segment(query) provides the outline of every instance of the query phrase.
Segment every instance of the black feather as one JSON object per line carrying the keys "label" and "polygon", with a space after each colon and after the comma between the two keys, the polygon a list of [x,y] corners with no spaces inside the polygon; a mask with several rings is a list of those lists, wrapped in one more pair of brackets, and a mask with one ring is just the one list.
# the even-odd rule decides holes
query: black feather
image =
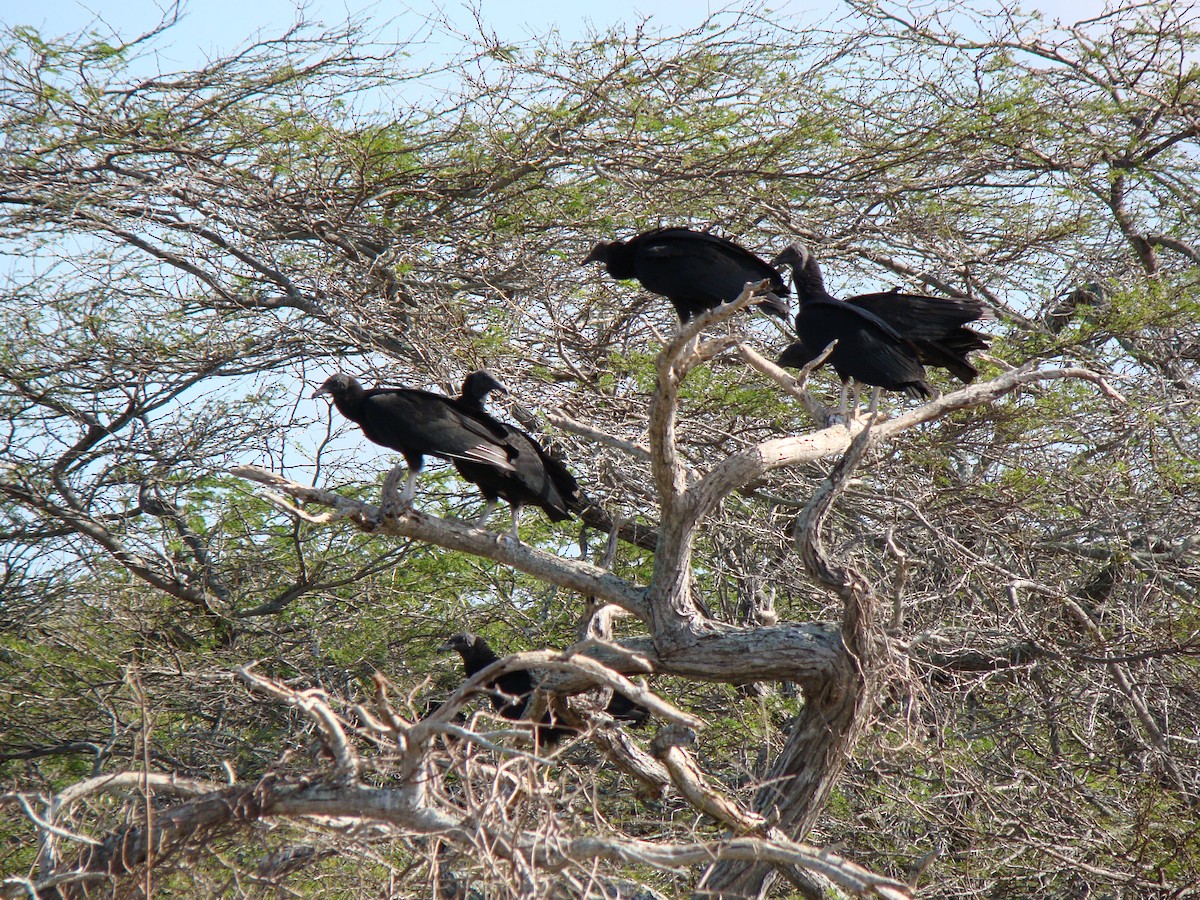
{"label": "black feather", "polygon": [[[527,669],[504,673],[484,686],[489,691],[493,708],[504,718],[515,721],[525,720],[525,707],[536,686],[532,675]],[[448,639],[445,648],[457,651],[463,659],[464,669],[468,679],[500,658],[483,638],[470,632],[461,632]],[[619,693],[614,692],[605,710],[612,718],[637,726],[643,725],[649,717],[649,710]],[[543,743],[556,741],[567,735],[576,733],[575,729],[556,723],[548,710],[539,720],[538,737]]]}
{"label": "black feather", "polygon": [[[511,721],[525,721],[525,708],[535,688],[533,677],[527,669],[521,669],[504,673],[483,685],[489,694],[493,708],[500,716]],[[444,648],[456,650],[462,658],[466,675],[468,679],[500,659],[483,638],[470,632],[463,632],[454,635],[448,639]],[[576,733],[576,729],[556,725],[551,712],[547,710],[534,728],[540,744],[546,745],[554,743],[569,735]]]}
{"label": "black feather", "polygon": [[512,460],[514,453],[489,427],[455,399],[421,390],[390,388],[363,389],[356,379],[346,374],[337,374],[326,380],[312,397],[329,394],[340,413],[361,427],[365,436],[373,442],[400,452],[412,471],[420,471],[426,455],[452,460],[466,460],[485,464],[502,471],[516,471]]}

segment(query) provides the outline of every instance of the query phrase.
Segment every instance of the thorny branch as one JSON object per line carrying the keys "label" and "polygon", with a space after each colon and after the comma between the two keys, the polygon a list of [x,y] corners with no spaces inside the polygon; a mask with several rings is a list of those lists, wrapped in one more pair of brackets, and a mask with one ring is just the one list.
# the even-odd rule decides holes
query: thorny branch
{"label": "thorny branch", "polygon": [[[101,842],[92,840],[67,872],[60,868],[33,882],[36,891],[63,885],[65,877],[112,876],[137,870],[153,846],[156,856],[166,856],[224,826],[276,817],[318,816],[388,823],[416,834],[436,834],[470,852],[478,852],[482,844],[501,857],[526,857],[550,872],[597,859],[618,859],[666,869],[705,861],[754,859],[816,871],[857,896],[908,897],[907,887],[893,879],[883,878],[834,854],[777,837],[744,837],[696,845],[600,837],[578,838],[550,845],[532,838],[479,834],[462,811],[442,804],[436,808],[426,806],[430,795],[411,784],[388,790],[368,787],[358,781],[361,762],[338,715],[318,693],[296,690],[243,668],[239,674],[253,689],[299,709],[317,724],[337,761],[331,780],[292,783],[270,777],[252,785],[223,787],[197,782],[186,782],[138,772],[120,773],[77,786],[52,800],[47,824],[60,839],[77,837],[53,825],[56,818],[67,813],[72,805],[97,791],[118,793],[146,788],[195,798],[159,813],[150,826],[130,825]],[[663,750],[675,770],[695,767],[677,750]],[[553,661],[528,654],[520,661],[545,663]],[[712,796],[711,788],[699,787],[701,794]],[[12,896],[15,885],[8,885],[4,894]]]}
{"label": "thorny branch", "polygon": [[[873,859],[932,858],[930,833],[975,850],[970,864],[942,870],[936,891],[968,894],[992,878],[1018,894],[1194,896],[1195,694],[1195,599],[1194,492],[1184,490],[1196,456],[1195,277],[1196,13],[1186,4],[1137,1],[1075,26],[1044,26],[1006,7],[960,37],[937,10],[890,17],[887,4],[862,2],[863,31],[824,39],[751,11],[675,38],[618,30],[584,46],[508,47],[489,36],[465,94],[432,111],[389,110],[384,127],[338,114],[346,87],[415,78],[366,65],[353,40],[266,42],[194,74],[137,78],[107,46],[42,44],[19,29],[0,76],[7,111],[0,200],[5,240],[37,255],[27,282],[18,264],[5,284],[5,483],[4,619],[16,629],[0,664],[16,674],[6,728],[52,737],[10,757],[23,787],[0,801],[43,839],[36,873],[4,882],[8,894],[79,895],[148,858],[165,867],[174,848],[225,861],[234,826],[273,817],[319,832],[333,815],[451,842],[501,885],[550,884],[583,895],[599,859],[663,866],[772,863],[794,881],[810,847],[752,831],[760,817],[798,837],[823,806],[824,753],[849,757],[872,675],[871,587],[890,599],[897,641],[928,683],[893,685],[904,718],[870,767],[842,771],[849,812],[822,823]],[[555,772],[608,738],[678,823],[703,808],[742,837],[709,841],[593,836],[561,814],[582,804],[627,831],[667,820],[614,818],[602,779],[579,786],[586,798],[552,793],[548,762],[516,749],[511,737],[377,704],[369,719],[325,679],[355,677],[316,629],[277,616],[214,648],[174,622],[208,606],[213,617],[362,543],[356,531],[423,540],[486,560],[563,588],[610,600],[639,617],[648,634],[577,650],[619,677],[649,671],[714,682],[794,681],[805,707],[784,723],[769,703],[762,761],[745,765],[672,745],[654,760],[629,733],[607,724],[551,760]],[[1003,313],[1001,353],[1041,364],[954,392],[870,429],[878,454],[829,519],[811,505],[796,544],[809,563],[801,573],[779,533],[832,460],[863,434],[863,423],[798,435],[791,410],[771,421],[738,403],[676,403],[687,370],[733,345],[714,316],[673,340],[662,402],[649,417],[637,361],[661,312],[621,287],[579,280],[573,261],[598,222],[695,221],[707,211],[749,241],[800,232],[861,272],[989,300]],[[239,470],[292,517],[293,559],[270,556],[276,523],[206,493],[229,459],[266,459],[289,475],[284,433],[308,414],[269,395],[349,357],[413,382],[445,384],[486,362],[564,411],[569,461],[586,466],[596,501],[582,521],[608,534],[620,507],[621,537],[657,554],[650,583],[541,553],[449,520],[355,504],[268,473]],[[38,808],[62,754],[86,747],[101,772],[128,717],[80,652],[78,622],[93,623],[97,590],[119,638],[97,668],[128,652],[166,661],[153,695],[213,738],[194,743],[194,771],[272,771],[276,742],[295,744],[293,731],[264,728],[207,685],[247,658],[276,651],[328,693],[268,687],[266,707],[291,706],[328,751],[305,777],[284,757],[271,778],[219,786],[145,771],[85,781]],[[808,610],[831,599],[806,573],[821,572],[842,604],[841,624],[738,628],[731,610],[763,579],[778,581],[782,610]],[[333,564],[313,621],[355,624],[396,582],[364,577],[362,598],[345,586],[373,568]],[[128,422],[126,387],[162,371],[198,378],[152,417]],[[1103,371],[1121,372],[1131,403],[1114,416],[1084,391],[1042,391],[1036,381],[1083,378],[1117,405]],[[740,355],[823,423],[823,406],[740,338]],[[1086,280],[1112,295],[1043,323],[1039,303]],[[213,391],[215,360],[265,391],[241,404]],[[444,618],[388,602],[389,641]],[[177,520],[136,497],[147,479],[175,479]],[[809,872],[833,860],[852,891],[906,891],[818,853]],[[542,673],[545,690],[583,691],[599,682],[576,665]],[[151,419],[174,418],[171,455],[145,453]],[[594,207],[584,219],[559,219],[564,183]],[[736,718],[740,705],[693,683],[688,693]],[[977,639],[969,649],[941,642],[946,621]],[[568,625],[521,622],[530,642]],[[796,92],[797,72],[818,77],[828,90]],[[83,574],[47,572],[61,550]],[[463,778],[427,797],[445,765]],[[362,784],[397,770],[406,789]],[[246,762],[221,757],[226,740],[242,742]],[[939,740],[968,717],[967,744]],[[601,386],[619,357],[629,378]],[[764,786],[752,805],[734,784]],[[126,424],[128,441],[96,423]],[[24,680],[55,692],[33,699]],[[166,755],[149,763],[190,771]]]}

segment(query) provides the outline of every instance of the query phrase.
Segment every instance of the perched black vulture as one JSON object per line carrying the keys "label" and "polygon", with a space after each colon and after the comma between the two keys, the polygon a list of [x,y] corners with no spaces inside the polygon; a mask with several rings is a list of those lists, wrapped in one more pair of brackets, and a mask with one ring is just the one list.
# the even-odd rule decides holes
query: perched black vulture
{"label": "perched black vulture", "polygon": [[987,347],[986,337],[962,326],[967,322],[989,317],[990,311],[978,301],[905,294],[895,291],[859,295],[840,302],[826,291],[817,260],[806,247],[797,243],[786,248],[772,263],[791,265],[799,310],[795,322],[798,341],[786,348],[777,361],[782,365],[800,368],[817,358],[832,341],[838,341],[828,360],[843,381],[841,408],[844,413],[849,379],[886,389],[902,391],[914,397],[931,396],[923,365],[944,366],[963,381],[973,380],[978,373],[965,357],[970,351]]}
{"label": "perched black vulture", "polygon": [[421,390],[380,388],[364,389],[353,376],[339,373],[328,378],[312,397],[329,394],[340,413],[359,425],[369,440],[398,451],[404,456],[409,469],[407,480],[400,498],[402,508],[411,504],[417,476],[427,454],[454,461],[469,461],[499,472],[515,473],[517,451],[508,444],[506,438],[455,399]]}
{"label": "perched black vulture", "polygon": [[[503,717],[510,720],[522,720],[527,702],[535,687],[533,677],[527,669],[503,674],[485,686],[490,691],[493,708]],[[500,658],[482,637],[469,632],[461,632],[449,638],[443,649],[457,651],[462,657],[467,678],[471,677]],[[649,710],[614,691],[605,711],[608,715],[637,727],[645,723],[649,716]],[[554,742],[576,730],[562,725],[538,728],[539,740]],[[543,726],[551,725],[554,721],[548,711],[540,720]]]}
{"label": "perched black vulture", "polygon": [[[525,708],[535,688],[534,679],[528,670],[522,669],[505,673],[484,685],[489,694],[493,708],[503,717],[512,721],[524,720]],[[457,651],[462,658],[466,675],[469,679],[500,658],[483,638],[470,632],[461,632],[450,637],[442,649]],[[535,730],[539,743],[544,745],[554,743],[566,736],[575,733],[576,729],[554,725],[554,718],[547,709]]]}
{"label": "perched black vulture", "polygon": [[612,277],[623,280],[636,278],[648,291],[668,297],[683,322],[708,310],[737,299],[748,282],[768,281],[770,291],[759,304],[765,310],[786,319],[790,312],[785,297],[791,292],[777,270],[743,247],[725,238],[680,227],[669,227],[645,232],[625,241],[599,242],[583,262],[603,262]]}
{"label": "perched black vulture", "polygon": [[[907,294],[894,290],[853,296],[841,301],[873,314],[916,348],[921,364],[945,368],[965,383],[972,381],[979,373],[965,357],[969,352],[988,348],[988,338],[966,327],[965,323],[992,318],[992,312],[977,300]],[[773,265],[791,265],[798,298],[833,299],[824,288],[823,280],[816,258],[801,244],[793,244],[776,257]]]}
{"label": "perched black vulture", "polygon": [[1086,282],[1055,297],[1058,302],[1044,313],[1044,320],[1052,333],[1060,333],[1081,308],[1093,315],[1108,305],[1109,293],[1105,286],[1097,282]]}
{"label": "perched black vulture", "polygon": [[577,481],[562,463],[550,456],[537,440],[521,429],[501,423],[484,410],[485,399],[493,391],[508,393],[503,384],[484,369],[468,374],[462,385],[459,403],[503,440],[514,468],[507,472],[489,464],[455,458],[454,464],[462,476],[478,486],[487,503],[476,524],[482,527],[501,497],[508,502],[512,510],[512,536],[519,541],[519,519],[523,505],[532,504],[541,507],[553,522],[571,519],[572,510],[580,508],[579,487]]}

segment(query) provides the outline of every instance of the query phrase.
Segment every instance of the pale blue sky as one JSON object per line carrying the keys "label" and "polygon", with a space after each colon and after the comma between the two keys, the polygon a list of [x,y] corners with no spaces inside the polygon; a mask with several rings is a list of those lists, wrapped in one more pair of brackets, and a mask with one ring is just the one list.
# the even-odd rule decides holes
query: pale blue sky
{"label": "pale blue sky", "polygon": [[[428,19],[444,17],[465,31],[474,29],[472,5],[458,0],[378,0],[192,0],[184,5],[185,17],[165,42],[167,59],[183,68],[237,46],[257,31],[272,34],[297,20],[297,6],[305,8],[307,18],[331,25],[344,21],[349,14],[365,12],[377,23],[391,22],[380,37],[406,40],[426,29]],[[697,0],[617,0],[555,0],[549,3],[526,0],[477,0],[484,24],[502,39],[517,41],[542,32],[553,24],[567,39],[583,36],[588,22],[600,28],[623,21],[637,21],[644,15],[652,16],[654,23],[668,28],[686,28],[700,23],[710,9],[736,8],[740,4]],[[108,37],[114,32],[127,39],[159,21],[164,0],[0,0],[0,21],[7,25],[31,25],[47,36],[60,36],[87,28]],[[1070,21],[1095,15],[1104,8],[1104,0],[1023,0],[1022,6]],[[768,5],[775,10],[819,22],[847,11],[840,0],[782,0]]]}

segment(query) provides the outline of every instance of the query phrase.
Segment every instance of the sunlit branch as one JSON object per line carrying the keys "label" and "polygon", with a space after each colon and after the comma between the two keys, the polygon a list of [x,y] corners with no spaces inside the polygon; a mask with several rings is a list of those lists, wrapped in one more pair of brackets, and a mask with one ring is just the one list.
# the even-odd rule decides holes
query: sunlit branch
{"label": "sunlit branch", "polygon": [[[319,524],[328,524],[339,519],[347,520],[364,532],[413,538],[446,548],[493,560],[527,573],[548,583],[598,597],[618,605],[640,618],[646,618],[645,591],[590,563],[562,558],[508,537],[451,520],[437,518],[414,509],[399,510],[395,517],[382,517],[379,507],[328,491],[298,483],[254,466],[239,466],[231,470],[232,474],[267,485],[273,489],[265,496],[286,512]],[[301,502],[325,507],[329,512],[315,517],[305,509],[287,501],[282,495]]]}

